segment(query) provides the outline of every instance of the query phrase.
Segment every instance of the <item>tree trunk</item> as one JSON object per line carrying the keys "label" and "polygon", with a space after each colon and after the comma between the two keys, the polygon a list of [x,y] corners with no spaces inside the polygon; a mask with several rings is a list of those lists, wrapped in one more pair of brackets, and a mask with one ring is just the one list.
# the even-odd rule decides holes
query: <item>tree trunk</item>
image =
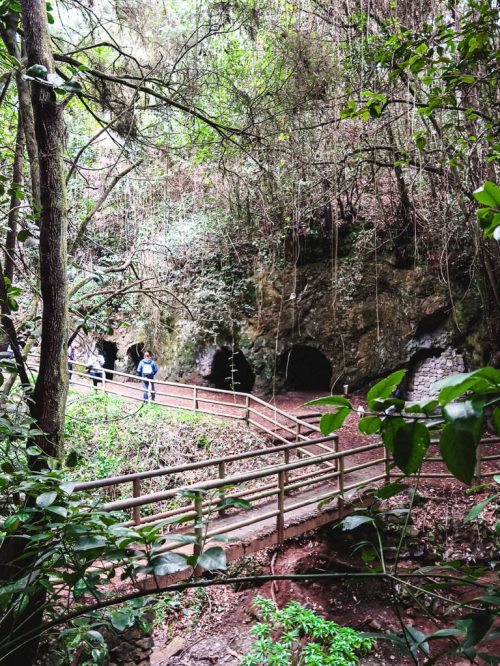
{"label": "tree trunk", "polygon": [[[11,196],[5,247],[4,274],[12,283],[14,274],[14,255],[16,247],[17,233],[20,201],[13,192]],[[23,172],[24,136],[24,130],[22,116],[19,112],[12,177],[13,191],[16,185],[21,186],[23,183]]]}
{"label": "tree trunk", "polygon": [[[30,168],[31,186],[34,213],[38,213],[40,208],[40,174],[34,124],[33,111],[30,96],[30,89],[29,82],[24,79],[21,71],[16,68],[16,83],[18,94],[19,112],[22,119]],[[4,18],[4,24],[0,28],[1,35],[9,54],[21,62],[23,55],[18,33],[19,13],[10,9]]]}
{"label": "tree trunk", "polygon": [[[35,81],[31,86],[31,97],[40,179],[40,276],[43,312],[42,319],[39,371],[29,409],[36,420],[36,426],[45,433],[36,442],[46,455],[55,457],[62,451],[65,407],[68,383],[67,368],[68,304],[67,285],[67,229],[63,150],[64,130],[62,112],[53,89]],[[21,0],[21,5],[24,41],[29,67],[36,64],[45,66],[49,74],[55,70],[48,28],[45,0]],[[37,628],[42,622],[45,595],[41,593],[31,599],[20,617],[6,619],[0,627],[0,632],[14,639],[17,635]],[[28,559],[18,559],[22,551],[22,540],[7,539],[2,545],[0,559],[1,579],[6,580],[17,580],[27,573],[34,563]],[[35,663],[39,639],[35,638],[15,649],[11,654],[7,654],[8,648],[0,654],[1,666],[28,666]],[[44,464],[42,459],[36,463],[39,467]]]}
{"label": "tree trunk", "polygon": [[[58,105],[54,89],[32,81],[31,94],[40,175],[40,276],[43,307],[39,372],[34,391],[34,409],[38,427],[46,434],[38,443],[47,455],[56,456],[61,453],[63,444],[64,416],[67,391],[67,342],[68,320],[67,275],[67,225],[63,154],[64,132],[62,108]],[[45,0],[21,0],[25,48],[29,66],[38,64],[46,67],[48,73],[54,73],[55,69],[48,29]]]}

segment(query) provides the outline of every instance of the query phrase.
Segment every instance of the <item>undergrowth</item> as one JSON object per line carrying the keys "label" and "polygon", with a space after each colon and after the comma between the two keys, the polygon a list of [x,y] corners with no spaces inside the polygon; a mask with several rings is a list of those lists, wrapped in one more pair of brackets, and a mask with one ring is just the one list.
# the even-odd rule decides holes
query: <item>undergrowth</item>
{"label": "undergrowth", "polygon": [[[166,467],[182,465],[196,461],[266,447],[266,440],[254,432],[244,424],[178,409],[170,409],[150,403],[138,405],[98,392],[83,395],[75,392],[70,392],[67,409],[66,438],[72,444],[66,459],[71,480],[84,481]],[[182,472],[145,480],[141,484],[141,493],[153,492],[190,484],[212,478],[217,474],[217,466],[205,469]],[[111,500],[130,496],[130,483],[99,491]],[[272,454],[264,458],[252,459],[252,465],[271,464],[276,457]],[[237,463],[227,465],[226,474],[236,474],[241,470]],[[143,514],[154,513],[158,507],[153,504],[142,507]],[[170,502],[169,508],[175,508],[180,500],[176,498]],[[241,466],[248,470],[250,465],[249,461],[242,461]]]}
{"label": "undergrowth", "polygon": [[318,616],[313,610],[305,608],[295,601],[291,601],[282,610],[278,610],[274,602],[260,595],[253,599],[262,621],[251,628],[250,632],[256,639],[249,652],[241,661],[241,666],[338,666],[353,666],[359,663],[359,657],[367,654],[374,648],[374,640],[351,628],[342,626]]}

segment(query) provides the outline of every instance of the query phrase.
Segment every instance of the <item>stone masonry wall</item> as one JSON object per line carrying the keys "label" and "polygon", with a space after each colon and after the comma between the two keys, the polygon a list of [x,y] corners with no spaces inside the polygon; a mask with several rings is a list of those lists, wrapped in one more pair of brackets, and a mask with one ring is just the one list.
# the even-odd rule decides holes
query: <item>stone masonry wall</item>
{"label": "stone masonry wall", "polygon": [[432,395],[431,386],[436,382],[451,374],[463,372],[465,369],[463,357],[454,349],[450,347],[442,352],[439,356],[429,357],[424,359],[417,364],[409,381],[407,391],[407,400],[412,401],[417,401],[428,396]]}

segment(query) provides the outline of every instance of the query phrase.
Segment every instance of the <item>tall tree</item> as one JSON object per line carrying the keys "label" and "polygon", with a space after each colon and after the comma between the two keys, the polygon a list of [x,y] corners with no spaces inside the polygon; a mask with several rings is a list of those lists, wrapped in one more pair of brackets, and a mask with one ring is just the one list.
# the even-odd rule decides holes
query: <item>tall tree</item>
{"label": "tall tree", "polygon": [[[62,447],[65,405],[68,385],[67,370],[68,303],[67,286],[67,227],[65,185],[63,167],[64,128],[61,107],[58,103],[54,89],[40,81],[31,83],[31,99],[37,148],[40,183],[40,275],[42,302],[43,306],[39,373],[35,385],[33,397],[29,400],[30,412],[36,421],[35,425],[43,434],[37,437],[38,444],[46,456],[56,457]],[[29,69],[35,67],[49,75],[55,70],[48,28],[45,0],[22,0],[21,5],[24,40]],[[6,539],[0,552],[0,579],[19,581],[31,564],[30,559],[20,559],[23,549],[23,540]],[[40,592],[28,601],[25,611],[14,619],[9,615],[0,630],[14,636],[40,624],[43,613],[44,592]],[[8,654],[2,655],[4,664],[29,664],[33,662],[38,648],[38,638],[23,644]],[[10,330],[9,335],[20,370],[21,381],[26,377],[15,338],[15,331]],[[5,286],[2,275],[0,297],[5,305]],[[3,306],[3,321],[9,323],[9,314]],[[42,464],[35,458],[34,466]]]}
{"label": "tall tree", "polygon": [[[41,448],[47,455],[54,456],[62,449],[65,405],[68,385],[67,374],[68,299],[67,290],[67,221],[63,155],[64,137],[63,109],[58,103],[54,88],[34,80],[31,85],[31,96],[38,153],[40,181],[40,277],[43,308],[39,374],[35,385],[33,414],[43,435]],[[25,46],[29,67],[39,66],[45,68],[48,76],[56,72],[48,28],[46,4],[43,0],[23,0],[21,4]]]}

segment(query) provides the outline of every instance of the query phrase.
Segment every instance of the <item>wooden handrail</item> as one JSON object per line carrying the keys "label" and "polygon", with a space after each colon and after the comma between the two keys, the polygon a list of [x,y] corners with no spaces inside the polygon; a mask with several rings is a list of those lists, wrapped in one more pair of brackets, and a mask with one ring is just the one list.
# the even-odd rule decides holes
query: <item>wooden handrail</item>
{"label": "wooden handrail", "polygon": [[[160,387],[176,387],[179,393],[156,390],[156,396],[187,402],[187,405],[157,403],[161,406],[221,416],[235,420],[244,420],[262,432],[272,436],[283,444],[205,460],[74,484],[75,490],[82,491],[116,486],[128,483],[132,484],[132,497],[105,503],[103,509],[108,510],[132,510],[132,520],[123,524],[155,523],[168,516],[198,517],[198,524],[209,511],[203,501],[202,492],[274,477],[276,482],[227,493],[226,497],[249,497],[255,501],[277,496],[277,509],[261,513],[256,516],[207,531],[208,536],[233,531],[243,526],[256,523],[271,517],[277,518],[278,543],[284,536],[284,513],[312,504],[329,497],[339,497],[339,510],[343,510],[345,493],[382,479],[391,480],[391,461],[386,448],[382,457],[346,467],[347,458],[383,447],[380,441],[340,452],[337,434],[318,437],[321,432],[318,426],[288,413],[251,394],[154,379],[155,384]],[[141,494],[141,481],[198,469],[205,469],[216,466],[217,477],[193,484],[164,491],[145,494]],[[227,463],[266,456],[280,452],[284,453],[284,463],[271,464],[249,472],[225,476]],[[140,510],[141,506],[174,499],[181,491],[188,491],[196,496],[194,504],[141,518]],[[336,490],[320,493],[291,504],[285,500],[292,491],[318,484],[336,480]],[[142,401],[142,397],[126,394],[112,388],[124,387],[125,383],[106,378],[97,388],[113,395],[119,395],[127,399]],[[106,372],[128,379],[127,388],[142,393],[139,376],[103,368],[103,380]],[[376,466],[379,471],[373,476],[354,483],[346,483],[347,475]],[[200,403],[215,407],[229,407],[237,413],[226,413],[200,408]],[[87,378],[87,374],[74,369],[81,362],[73,361],[72,373],[77,377]],[[421,478],[447,477],[452,475],[422,472]],[[290,472],[302,469],[308,472],[290,479]],[[498,460],[500,456],[482,456],[482,461]],[[488,437],[482,443],[499,442],[500,438]],[[295,441],[290,442],[279,431],[295,437]],[[327,451],[316,454],[308,448],[314,447]],[[200,533],[195,546],[195,555],[200,549]],[[428,462],[439,462],[440,458],[431,455]],[[178,545],[165,546],[163,550],[174,550]],[[290,462],[291,451],[299,457]],[[90,385],[81,381],[74,384],[86,387]],[[273,431],[263,423],[275,426]],[[210,394],[223,397],[216,400]],[[312,471],[313,466],[319,466],[319,470]],[[300,431],[303,427],[309,434]]]}

